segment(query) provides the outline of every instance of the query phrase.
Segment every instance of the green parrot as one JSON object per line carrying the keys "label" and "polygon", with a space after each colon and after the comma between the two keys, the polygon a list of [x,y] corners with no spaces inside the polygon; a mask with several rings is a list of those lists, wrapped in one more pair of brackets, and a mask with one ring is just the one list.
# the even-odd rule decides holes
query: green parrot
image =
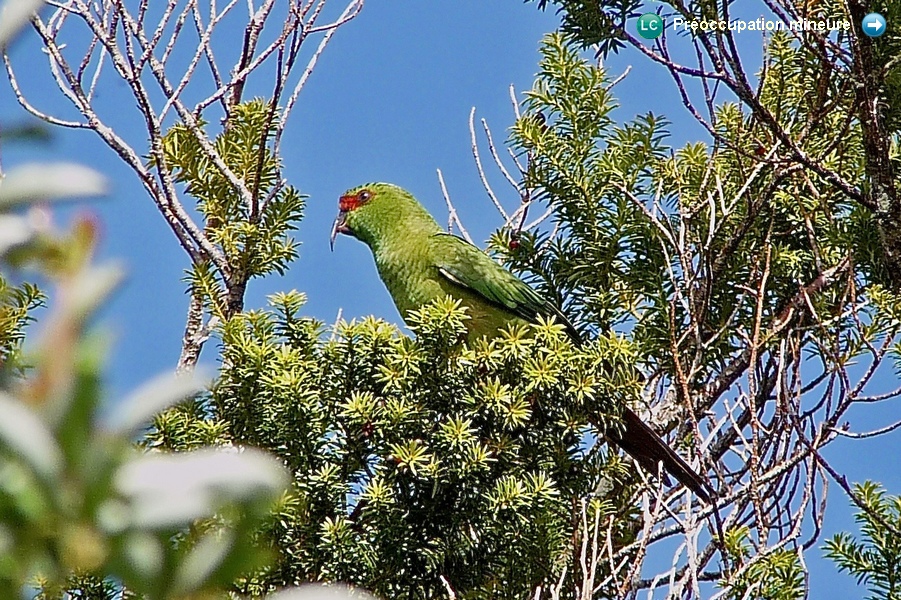
{"label": "green parrot", "polygon": [[[468,338],[474,340],[484,336],[495,337],[501,329],[513,323],[535,323],[539,317],[552,317],[564,325],[574,342],[581,343],[579,332],[559,309],[472,244],[445,231],[412,194],[397,186],[385,183],[369,183],[349,190],[339,199],[339,213],[333,225],[330,240],[331,247],[339,233],[353,236],[365,243],[372,251],[379,274],[402,317],[434,300],[448,296],[460,301],[468,310]],[[622,431],[607,431],[606,437],[629,454],[649,473],[656,474],[661,462],[664,469],[705,502],[711,502],[707,483],[646,424],[629,407],[622,407]]]}

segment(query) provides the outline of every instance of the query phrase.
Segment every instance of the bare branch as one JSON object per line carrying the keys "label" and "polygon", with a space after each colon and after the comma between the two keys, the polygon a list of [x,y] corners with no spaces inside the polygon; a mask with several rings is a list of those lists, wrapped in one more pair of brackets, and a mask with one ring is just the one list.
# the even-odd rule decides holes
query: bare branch
{"label": "bare branch", "polygon": [[[4,55],[4,64],[18,102],[30,113],[49,123],[67,127],[92,130],[133,170],[193,263],[211,261],[225,287],[230,309],[242,306],[247,274],[236,272],[223,251],[193,219],[191,211],[183,205],[163,149],[164,124],[174,113],[197,143],[206,160],[223,175],[246,206],[252,220],[259,217],[260,210],[285,184],[281,182],[266,191],[267,199],[259,198],[258,178],[245,179],[229,169],[206,126],[221,115],[205,116],[206,109],[218,101],[225,114],[222,123],[227,129],[232,106],[240,100],[246,83],[267,65],[275,61],[277,74],[269,120],[276,125],[280,137],[290,109],[336,30],[359,13],[363,0],[349,1],[340,17],[330,24],[317,24],[327,0],[304,0],[287,4],[287,19],[276,18],[282,5],[274,0],[251,1],[225,0],[221,7],[215,0],[167,0],[152,8],[148,0],[131,3],[120,0],[93,3],[82,0],[52,0],[53,11],[45,21],[35,17],[33,24],[47,52],[49,71],[60,92],[84,119],[71,119],[40,110],[20,86],[12,60]],[[221,24],[236,16],[241,5],[248,7],[242,50],[226,81],[213,49],[229,43]],[[189,310],[179,369],[189,368],[197,358],[204,338],[202,308],[194,297]],[[109,79],[117,77],[138,108],[132,112],[120,110],[121,105],[94,102]],[[146,134],[127,139],[108,125],[113,117],[141,122]],[[301,74],[294,71],[302,42],[319,36],[319,46]],[[293,85],[293,93],[281,119],[276,118],[282,90]],[[272,141],[263,138],[260,159],[265,156],[267,142],[278,152],[278,140]],[[198,76],[205,63],[212,84]],[[195,44],[189,53],[175,51],[188,44]],[[187,103],[188,96],[203,99],[192,106]]]}
{"label": "bare branch", "polygon": [[483,187],[487,193],[493,204],[504,220],[509,219],[508,215],[498,200],[486,177],[480,157],[478,147],[476,136],[476,132],[474,124],[475,113],[476,109],[472,107],[469,118],[469,126],[471,141],[471,148]]}
{"label": "bare branch", "polygon": [[448,231],[451,232],[454,225],[456,226],[465,240],[474,245],[474,243],[468,232],[465,228],[458,216],[456,209],[451,200],[446,187],[441,169],[437,169],[437,174],[442,192],[444,198],[448,209]]}

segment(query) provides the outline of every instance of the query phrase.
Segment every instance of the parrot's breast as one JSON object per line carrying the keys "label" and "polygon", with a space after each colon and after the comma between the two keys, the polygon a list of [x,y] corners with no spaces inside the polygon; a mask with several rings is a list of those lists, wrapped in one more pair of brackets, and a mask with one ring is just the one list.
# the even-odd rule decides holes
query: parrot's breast
{"label": "parrot's breast", "polygon": [[466,321],[471,341],[484,336],[496,337],[501,329],[513,323],[525,323],[525,321],[508,311],[488,301],[483,297],[467,288],[450,281],[440,273],[435,260],[428,252],[416,252],[412,248],[405,251],[382,250],[374,253],[377,269],[401,316],[406,320],[410,310],[418,310],[428,303],[448,296],[460,301],[461,306],[465,307],[470,318]]}

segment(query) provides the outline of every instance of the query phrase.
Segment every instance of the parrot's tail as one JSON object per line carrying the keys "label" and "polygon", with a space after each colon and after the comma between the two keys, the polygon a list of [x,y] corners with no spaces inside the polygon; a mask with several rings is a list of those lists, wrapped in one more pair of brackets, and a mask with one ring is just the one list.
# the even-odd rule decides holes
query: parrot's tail
{"label": "parrot's tail", "polygon": [[625,407],[622,414],[624,427],[622,431],[613,430],[607,431],[607,437],[631,456],[643,469],[652,474],[658,474],[658,466],[661,462],[664,470],[697,495],[699,499],[708,504],[711,500],[709,484],[682,459],[672,448],[631,410]]}

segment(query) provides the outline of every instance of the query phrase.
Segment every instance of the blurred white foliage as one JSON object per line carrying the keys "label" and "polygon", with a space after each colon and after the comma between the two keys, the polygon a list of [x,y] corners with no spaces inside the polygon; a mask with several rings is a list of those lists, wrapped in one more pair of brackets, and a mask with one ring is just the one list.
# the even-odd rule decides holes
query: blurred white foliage
{"label": "blurred white foliage", "polygon": [[107,179],[95,170],[73,163],[60,162],[56,163],[28,163],[11,170],[0,182],[0,204],[3,208],[38,201],[50,201],[103,195],[107,192],[108,186]]}
{"label": "blurred white foliage", "polygon": [[114,407],[104,421],[104,426],[111,434],[128,435],[135,433],[156,415],[179,402],[202,391],[210,385],[211,377],[201,370],[176,374],[165,373],[142,385]]}
{"label": "blurred white foliage", "polygon": [[265,600],[376,600],[373,596],[361,590],[341,585],[330,585],[310,584],[295,588],[283,590],[275,594],[267,596]]}
{"label": "blurred white foliage", "polygon": [[20,457],[37,473],[45,478],[52,478],[60,472],[63,462],[62,454],[53,436],[40,417],[26,405],[8,394],[0,391],[0,447],[4,447]]}
{"label": "blurred white foliage", "polygon": [[252,500],[258,497],[273,497],[288,485],[288,476],[282,465],[270,455],[252,448],[230,450],[206,449],[188,453],[144,455],[123,465],[115,476],[114,486],[127,501],[129,510],[128,525],[148,529],[163,529],[186,525],[197,519],[210,517],[225,504]]}
{"label": "blurred white foliage", "polygon": [[0,49],[4,48],[11,40],[16,33],[27,23],[30,18],[43,4],[43,0],[8,0],[0,6]]}

